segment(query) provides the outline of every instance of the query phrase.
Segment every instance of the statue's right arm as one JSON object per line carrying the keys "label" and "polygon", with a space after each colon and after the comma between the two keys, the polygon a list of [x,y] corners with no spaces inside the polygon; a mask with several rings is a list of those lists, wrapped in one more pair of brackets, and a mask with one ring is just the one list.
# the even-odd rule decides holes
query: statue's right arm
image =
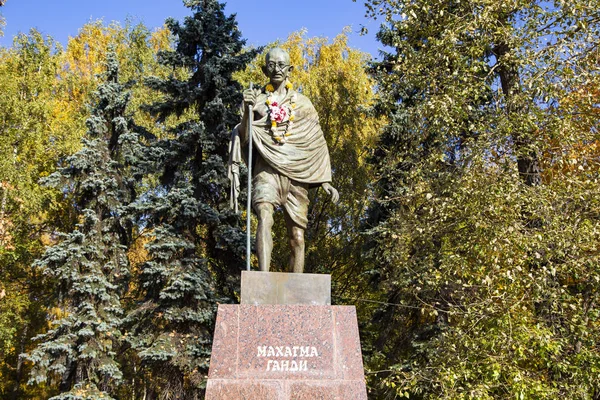
{"label": "statue's right arm", "polygon": [[242,119],[238,127],[239,132],[243,143],[247,142],[247,131],[248,115],[249,107],[251,104],[254,108],[256,106],[256,102],[261,93],[261,89],[247,89],[243,91],[242,115]]}
{"label": "statue's right arm", "polygon": [[249,106],[251,105],[254,106],[256,99],[256,94],[254,89],[248,89],[243,91],[242,116],[242,118],[238,128],[239,133],[243,143],[247,141],[247,127]]}

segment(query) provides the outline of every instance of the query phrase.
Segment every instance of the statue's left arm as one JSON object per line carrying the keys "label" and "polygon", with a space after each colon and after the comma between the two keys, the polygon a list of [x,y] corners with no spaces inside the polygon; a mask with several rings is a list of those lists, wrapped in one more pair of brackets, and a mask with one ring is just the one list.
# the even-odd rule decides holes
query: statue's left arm
{"label": "statue's left arm", "polygon": [[325,191],[327,193],[331,196],[332,202],[336,205],[339,200],[339,193],[330,183],[326,182],[321,185],[321,186]]}

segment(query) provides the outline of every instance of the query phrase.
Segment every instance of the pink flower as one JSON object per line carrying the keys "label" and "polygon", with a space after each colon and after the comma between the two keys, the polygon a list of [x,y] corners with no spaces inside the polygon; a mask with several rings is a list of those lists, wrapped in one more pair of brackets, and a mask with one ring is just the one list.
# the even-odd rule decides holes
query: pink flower
{"label": "pink flower", "polygon": [[289,116],[289,112],[285,106],[279,107],[275,101],[271,106],[271,119],[277,122],[277,123],[281,123],[287,120]]}

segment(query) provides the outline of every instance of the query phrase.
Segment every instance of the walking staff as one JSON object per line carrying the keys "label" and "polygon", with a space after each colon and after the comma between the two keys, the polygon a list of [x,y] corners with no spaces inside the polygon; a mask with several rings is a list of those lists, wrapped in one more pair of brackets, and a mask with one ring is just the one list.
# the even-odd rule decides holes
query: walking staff
{"label": "walking staff", "polygon": [[[247,271],[251,271],[251,209],[252,205],[251,201],[252,197],[252,150],[253,141],[252,136],[253,114],[253,105],[249,103],[248,108],[247,136],[248,138],[248,165],[247,167],[248,171],[247,194],[247,253],[246,251],[247,260],[246,267]],[[251,81],[250,85],[250,89],[253,90],[253,85]]]}

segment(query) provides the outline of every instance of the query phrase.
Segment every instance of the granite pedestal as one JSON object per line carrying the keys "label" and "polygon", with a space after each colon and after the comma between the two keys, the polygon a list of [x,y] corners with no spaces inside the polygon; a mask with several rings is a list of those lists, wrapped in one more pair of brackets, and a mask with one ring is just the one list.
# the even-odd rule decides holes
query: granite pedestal
{"label": "granite pedestal", "polygon": [[305,304],[243,304],[239,305],[219,305],[206,394],[206,400],[311,400],[315,399],[340,400],[366,400],[367,398],[356,313],[354,306],[309,305]]}

